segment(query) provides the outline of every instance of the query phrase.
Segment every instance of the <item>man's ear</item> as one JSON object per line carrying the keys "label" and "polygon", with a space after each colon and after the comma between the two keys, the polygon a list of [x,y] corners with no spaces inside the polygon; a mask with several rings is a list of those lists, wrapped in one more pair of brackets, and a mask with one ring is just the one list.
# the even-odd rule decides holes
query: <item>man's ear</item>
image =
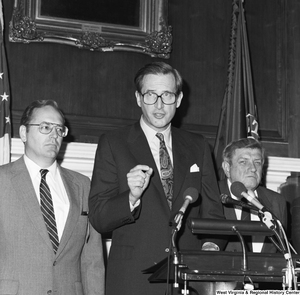
{"label": "man's ear", "polygon": [[27,129],[25,125],[21,125],[19,129],[19,135],[23,143],[25,143],[27,140]]}
{"label": "man's ear", "polygon": [[222,163],[222,167],[224,172],[228,179],[229,177],[230,179],[230,165],[227,161],[223,161]]}
{"label": "man's ear", "polygon": [[176,107],[177,109],[180,105],[183,97],[183,92],[180,92],[177,98],[176,103]]}
{"label": "man's ear", "polygon": [[135,91],[135,95],[137,103],[138,106],[141,107],[141,96],[139,92],[137,91]]}

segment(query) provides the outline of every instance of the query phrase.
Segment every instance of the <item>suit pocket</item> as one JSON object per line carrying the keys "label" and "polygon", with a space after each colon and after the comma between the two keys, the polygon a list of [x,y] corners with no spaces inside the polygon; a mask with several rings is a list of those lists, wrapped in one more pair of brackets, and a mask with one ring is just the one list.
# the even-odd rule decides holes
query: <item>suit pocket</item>
{"label": "suit pocket", "polygon": [[84,295],[83,288],[83,286],[81,282],[75,282],[75,289],[76,295]]}
{"label": "suit pocket", "polygon": [[9,295],[18,294],[19,284],[19,282],[18,281],[10,280],[0,280],[0,294],[3,295]]}

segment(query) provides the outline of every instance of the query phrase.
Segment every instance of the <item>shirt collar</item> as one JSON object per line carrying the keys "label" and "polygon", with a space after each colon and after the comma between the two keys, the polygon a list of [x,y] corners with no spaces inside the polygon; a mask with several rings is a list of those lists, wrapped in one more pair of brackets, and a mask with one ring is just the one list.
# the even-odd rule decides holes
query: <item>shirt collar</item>
{"label": "shirt collar", "polygon": [[[32,178],[35,178],[38,174],[40,177],[40,171],[42,168],[33,161],[25,154],[24,153],[24,158],[25,164]],[[57,171],[57,161],[53,161],[55,162],[49,167],[47,167],[47,171],[48,169],[50,174],[51,173],[55,178]]]}
{"label": "shirt collar", "polygon": [[162,133],[164,136],[164,140],[167,146],[171,147],[171,122],[168,126],[164,131],[157,132],[157,131],[150,127],[146,124],[142,114],[140,121],[140,125],[148,141],[159,140],[156,136],[157,133]]}

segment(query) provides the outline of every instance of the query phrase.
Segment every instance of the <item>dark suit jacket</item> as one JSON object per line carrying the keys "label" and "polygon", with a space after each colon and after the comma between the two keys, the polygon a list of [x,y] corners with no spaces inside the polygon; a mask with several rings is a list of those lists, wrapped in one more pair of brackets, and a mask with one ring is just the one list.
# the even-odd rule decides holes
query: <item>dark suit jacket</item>
{"label": "dark suit jacket", "polygon": [[[277,193],[262,186],[259,186],[256,190],[260,203],[270,210],[280,221],[285,229],[287,224],[287,208],[285,198],[281,195]],[[224,251],[242,251],[240,243],[237,236],[230,236],[228,243]],[[269,239],[270,238],[265,238],[264,244],[262,250],[263,253],[275,253],[277,249],[274,245]],[[224,214],[226,219],[232,220],[236,220],[236,215],[233,206],[229,205],[224,205]],[[219,181],[219,186],[221,194],[226,194],[230,196],[230,191],[227,184],[227,179]]]}
{"label": "dark suit jacket", "polygon": [[[172,143],[174,166],[174,190],[172,211],[169,209],[158,171],[146,138],[138,122],[134,125],[110,132],[100,137],[95,159],[89,205],[91,224],[101,233],[113,231],[112,240],[107,269],[107,295],[120,294],[124,295],[141,294],[146,295],[163,294],[166,288],[165,284],[149,284],[148,279],[149,275],[142,274],[142,270],[150,267],[167,257],[170,246],[171,229],[169,223],[183,204],[183,192],[189,187],[196,187],[200,193],[198,200],[189,206],[184,216],[183,224],[178,235],[178,249],[201,249],[201,242],[197,236],[192,234],[187,225],[187,218],[194,217],[217,218],[224,218],[221,204],[209,146],[203,137],[195,134],[172,128]],[[140,206],[131,214],[129,203],[129,189],[126,176],[129,170],[139,164],[149,165],[154,171],[148,187],[142,196]],[[190,173],[190,167],[195,164],[199,166],[199,172]]]}
{"label": "dark suit jacket", "polygon": [[78,173],[61,167],[60,171],[70,202],[70,209],[62,237],[56,255],[54,253],[31,179],[22,157],[16,161],[0,167],[0,263],[0,294],[36,295],[47,294],[68,295],[95,295],[104,294],[104,266],[102,252],[101,235],[94,230],[88,223],[88,215],[83,213],[88,211],[88,197],[90,182],[88,178]]}

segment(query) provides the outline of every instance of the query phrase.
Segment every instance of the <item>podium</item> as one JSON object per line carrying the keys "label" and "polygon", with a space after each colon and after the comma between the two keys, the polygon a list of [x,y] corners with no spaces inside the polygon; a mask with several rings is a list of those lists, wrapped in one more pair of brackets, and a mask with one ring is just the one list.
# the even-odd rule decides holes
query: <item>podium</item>
{"label": "podium", "polygon": [[[231,290],[235,289],[237,282],[241,285],[246,282],[261,283],[281,283],[282,287],[288,274],[287,269],[287,262],[283,254],[279,253],[274,254],[268,253],[247,253],[244,246],[242,252],[206,251],[197,250],[195,251],[186,251],[182,250],[178,252],[178,258],[179,262],[176,266],[174,272],[174,266],[170,265],[172,276],[174,275],[180,284],[184,286],[183,294],[195,294],[187,291],[190,286],[197,290],[196,294],[200,294],[215,295],[216,289],[222,290]],[[212,219],[191,219],[189,224],[192,232],[196,234],[202,233],[207,234],[238,235],[242,244],[244,244],[243,235],[254,235],[274,236],[274,231],[270,229],[263,223],[259,221],[216,220]],[[149,281],[153,282],[166,280],[167,268],[167,260],[150,276]],[[292,262],[297,278],[300,264],[300,255],[292,255]]]}
{"label": "podium", "polygon": [[[180,263],[178,269],[178,281],[188,289],[194,288],[198,294],[215,295],[216,290],[230,290],[239,289],[238,286],[243,286],[244,283],[277,283],[278,289],[282,289],[282,284],[284,281],[286,262],[283,255],[278,253],[274,254],[260,253],[248,253],[248,270],[241,270],[241,261],[243,253],[239,252],[191,251],[180,252]],[[300,262],[300,255],[293,255],[293,261],[295,269]],[[190,291],[190,295],[195,294]]]}
{"label": "podium", "polygon": [[[277,253],[273,254],[265,253],[248,253],[248,262],[249,260],[248,270],[241,270],[241,257],[242,253],[238,252],[233,252],[197,251],[186,251],[184,252],[180,252],[180,265],[178,275],[181,280],[194,281],[228,281],[236,281],[243,282],[247,276],[251,278],[253,282],[282,282],[283,273],[282,272],[286,266],[286,262],[282,254]],[[295,268],[300,262],[300,255],[293,255],[293,261]]]}

